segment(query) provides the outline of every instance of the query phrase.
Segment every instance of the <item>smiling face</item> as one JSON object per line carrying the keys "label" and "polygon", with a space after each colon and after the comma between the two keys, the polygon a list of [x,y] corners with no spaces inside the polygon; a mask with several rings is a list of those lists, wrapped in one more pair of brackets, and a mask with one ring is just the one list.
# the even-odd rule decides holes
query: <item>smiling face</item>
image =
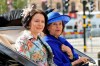
{"label": "smiling face", "polygon": [[38,13],[34,15],[31,20],[30,25],[29,23],[31,33],[38,34],[42,32],[45,26],[45,17],[41,14]]}
{"label": "smiling face", "polygon": [[58,21],[58,22],[51,23],[48,27],[48,29],[49,33],[57,38],[58,38],[59,35],[61,35],[63,29],[63,25],[62,21]]}

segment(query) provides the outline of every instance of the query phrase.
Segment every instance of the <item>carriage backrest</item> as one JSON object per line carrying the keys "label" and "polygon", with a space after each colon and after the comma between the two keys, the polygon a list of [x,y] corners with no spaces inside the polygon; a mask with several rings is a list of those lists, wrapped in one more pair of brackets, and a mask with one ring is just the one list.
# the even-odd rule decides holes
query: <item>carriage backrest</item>
{"label": "carriage backrest", "polygon": [[14,45],[17,38],[21,33],[23,30],[23,28],[18,26],[16,27],[12,26],[14,27],[1,27],[0,30],[0,42],[6,46],[12,48],[10,49],[14,49]]}

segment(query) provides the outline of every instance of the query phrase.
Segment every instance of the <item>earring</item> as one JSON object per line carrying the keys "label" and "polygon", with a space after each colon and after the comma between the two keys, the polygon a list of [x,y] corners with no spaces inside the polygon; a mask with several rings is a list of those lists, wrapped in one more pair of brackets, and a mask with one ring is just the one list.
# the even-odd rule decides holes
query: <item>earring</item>
{"label": "earring", "polygon": [[27,29],[30,29],[30,26],[27,26]]}

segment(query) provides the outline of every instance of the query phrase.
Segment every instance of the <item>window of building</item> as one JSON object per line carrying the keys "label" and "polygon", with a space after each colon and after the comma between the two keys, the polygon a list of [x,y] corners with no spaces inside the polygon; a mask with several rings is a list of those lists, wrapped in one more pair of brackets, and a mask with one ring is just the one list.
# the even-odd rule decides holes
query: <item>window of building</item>
{"label": "window of building", "polygon": [[93,23],[92,28],[96,28],[96,24],[94,24]]}
{"label": "window of building", "polygon": [[61,9],[61,4],[58,2],[57,1],[56,7],[58,10],[59,12]]}
{"label": "window of building", "polygon": [[98,2],[98,9],[100,12],[100,0]]}
{"label": "window of building", "polygon": [[75,6],[76,8],[75,3],[76,2],[72,2],[71,5],[71,11],[75,11]]}
{"label": "window of building", "polygon": [[100,29],[100,25],[99,23],[99,27]]}
{"label": "window of building", "polygon": [[48,9],[47,4],[48,3],[43,1],[41,5],[42,5],[42,9],[45,10],[47,10]]}
{"label": "window of building", "polygon": [[66,29],[72,29],[72,26],[66,26]]}

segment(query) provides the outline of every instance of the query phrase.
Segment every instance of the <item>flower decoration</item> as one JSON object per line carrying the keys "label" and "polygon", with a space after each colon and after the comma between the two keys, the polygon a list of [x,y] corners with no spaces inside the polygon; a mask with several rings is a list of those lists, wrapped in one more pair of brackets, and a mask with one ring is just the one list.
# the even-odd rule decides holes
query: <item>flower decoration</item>
{"label": "flower decoration", "polygon": [[30,16],[30,12],[35,9],[34,6],[35,5],[29,5],[29,6],[24,9],[23,8],[23,13],[20,15],[24,17],[22,18],[26,18],[29,14]]}

